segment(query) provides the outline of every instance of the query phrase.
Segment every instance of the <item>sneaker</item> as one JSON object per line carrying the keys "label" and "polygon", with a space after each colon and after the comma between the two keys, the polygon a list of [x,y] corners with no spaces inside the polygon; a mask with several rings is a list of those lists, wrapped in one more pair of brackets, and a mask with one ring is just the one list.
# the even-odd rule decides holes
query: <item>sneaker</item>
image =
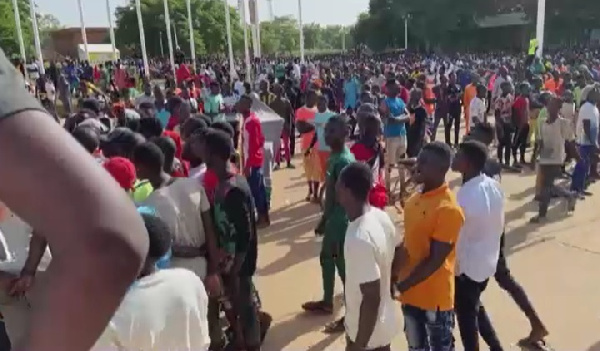
{"label": "sneaker", "polygon": [[289,163],[287,165],[288,170],[289,169],[295,169],[296,168],[293,164]]}
{"label": "sneaker", "polygon": [[532,217],[529,222],[533,224],[540,224],[546,222],[547,218],[546,217],[534,216],[536,217]]}
{"label": "sneaker", "polygon": [[576,205],[577,197],[575,196],[571,196],[567,201],[567,213],[570,213],[574,212]]}

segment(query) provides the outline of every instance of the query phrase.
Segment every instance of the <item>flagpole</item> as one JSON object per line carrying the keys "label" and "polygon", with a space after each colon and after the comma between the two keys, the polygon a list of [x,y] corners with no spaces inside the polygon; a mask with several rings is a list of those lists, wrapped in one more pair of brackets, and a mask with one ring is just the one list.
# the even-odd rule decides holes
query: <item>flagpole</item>
{"label": "flagpole", "polygon": [[536,35],[538,42],[538,56],[542,58],[544,43],[545,20],[546,4],[546,0],[538,0],[537,16],[536,27]]}
{"label": "flagpole", "polygon": [[17,38],[19,43],[20,53],[21,57],[24,62],[26,61],[26,55],[23,37],[20,18],[20,13],[17,0],[13,0],[12,2],[13,4],[15,20],[17,34]]}
{"label": "flagpole", "polygon": [[159,39],[159,43],[160,47],[161,57],[164,57],[164,52],[162,36],[162,31],[159,31],[160,38]]}
{"label": "flagpole", "polygon": [[258,0],[257,2],[256,0],[254,9],[255,11],[256,27],[257,47],[257,56],[260,57],[261,55],[261,31],[260,24],[259,9]]}
{"label": "flagpole", "polygon": [[165,23],[167,31],[167,37],[170,59],[170,63],[172,68],[172,72],[175,78],[175,63],[174,56],[172,39],[171,34],[171,29],[170,18],[167,0],[163,0],[164,7]]}
{"label": "flagpole", "polygon": [[145,36],[142,16],[141,9],[140,0],[135,0],[138,23],[139,32],[141,48],[144,67],[144,70],[146,77],[149,77],[150,71],[149,73],[149,68],[147,54],[146,49]]}
{"label": "flagpole", "polygon": [[78,0],[79,12],[80,17],[81,33],[84,46],[85,54],[85,60],[89,61],[89,56],[88,45],[85,26],[84,19],[84,11],[83,7],[82,0]]}
{"label": "flagpole", "polygon": [[232,43],[231,23],[230,14],[230,9],[227,0],[223,0],[225,8],[226,29],[228,48],[229,59],[230,69],[230,81],[237,75],[234,64],[234,59]]}
{"label": "flagpole", "polygon": [[241,14],[243,30],[244,34],[244,51],[245,55],[246,75],[246,81],[251,83],[251,78],[252,70],[249,50],[248,31],[246,19],[246,7],[245,0],[239,0],[240,14]]}
{"label": "flagpole", "polygon": [[193,25],[191,7],[191,0],[186,0],[187,9],[188,15],[188,20],[190,36],[190,46],[191,60],[192,58],[194,72],[197,73],[195,47],[194,36]]}
{"label": "flagpole", "polygon": [[42,53],[38,27],[35,7],[36,7],[34,0],[29,0],[30,8],[30,13],[34,35],[34,42],[37,58],[40,64],[39,71],[40,69],[40,74],[44,74],[45,72],[43,57]]}
{"label": "flagpole", "polygon": [[116,49],[115,37],[113,21],[112,22],[112,17],[110,4],[110,0],[106,0],[107,15],[108,17],[110,32],[109,31],[111,43],[113,55],[113,60],[117,60],[118,59]]}
{"label": "flagpole", "polygon": [[298,17],[299,23],[300,43],[300,57],[301,63],[305,63],[305,59],[304,38],[303,28],[302,15],[302,0],[298,0]]}

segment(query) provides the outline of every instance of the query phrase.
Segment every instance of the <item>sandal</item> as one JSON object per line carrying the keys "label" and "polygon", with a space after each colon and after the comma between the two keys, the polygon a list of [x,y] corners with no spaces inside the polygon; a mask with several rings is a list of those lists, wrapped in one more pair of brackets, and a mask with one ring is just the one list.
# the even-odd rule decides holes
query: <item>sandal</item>
{"label": "sandal", "polygon": [[307,312],[323,314],[332,314],[333,312],[333,305],[325,303],[324,301],[309,301],[311,302],[303,303],[302,308]]}
{"label": "sandal", "polygon": [[522,348],[527,350],[546,351],[553,351],[553,348],[548,345],[544,339],[536,341],[531,340],[528,336],[518,341],[517,345]]}
{"label": "sandal", "polygon": [[345,332],[345,317],[343,317],[333,322],[327,324],[324,329],[323,332],[327,334],[337,334]]}

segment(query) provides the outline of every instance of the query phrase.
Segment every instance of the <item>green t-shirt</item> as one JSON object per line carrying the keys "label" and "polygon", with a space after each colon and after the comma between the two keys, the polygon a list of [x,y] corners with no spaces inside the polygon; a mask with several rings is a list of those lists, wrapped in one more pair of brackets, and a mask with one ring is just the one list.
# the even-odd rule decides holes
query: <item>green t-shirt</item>
{"label": "green t-shirt", "polygon": [[133,191],[131,193],[132,199],[133,197],[134,202],[139,203],[140,203],[146,200],[153,191],[154,190],[152,184],[147,180],[139,181],[141,180],[136,180]]}
{"label": "green t-shirt", "polygon": [[344,237],[348,223],[348,219],[345,211],[335,198],[335,185],[342,170],[348,165],[355,162],[355,158],[348,148],[346,147],[339,153],[331,153],[327,162],[327,188],[326,201],[331,203],[326,205],[325,213],[324,215],[326,219],[325,228],[325,235],[331,234]]}
{"label": "green t-shirt", "polygon": [[274,70],[274,74],[276,78],[281,78],[285,77],[285,69],[284,65],[280,64],[276,65]]}

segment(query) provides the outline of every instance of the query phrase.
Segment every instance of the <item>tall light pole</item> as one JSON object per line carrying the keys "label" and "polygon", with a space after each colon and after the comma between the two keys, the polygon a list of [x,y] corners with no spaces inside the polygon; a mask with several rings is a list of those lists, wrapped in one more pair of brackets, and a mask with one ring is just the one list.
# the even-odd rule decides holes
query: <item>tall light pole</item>
{"label": "tall light pole", "polygon": [[149,77],[150,71],[149,73],[149,68],[147,55],[146,48],[145,35],[141,10],[140,0],[135,0],[136,10],[138,22],[138,25],[140,40],[142,55],[144,67],[144,72],[146,77]]}
{"label": "tall light pole", "polygon": [[230,68],[230,79],[232,79],[236,76],[236,72],[234,63],[234,59],[232,41],[231,23],[230,14],[230,9],[227,0],[223,0],[225,8],[226,29],[228,48],[228,52]]}
{"label": "tall light pole", "polygon": [[34,42],[37,58],[39,62],[40,68],[39,66],[40,74],[44,74],[45,72],[43,57],[41,49],[41,45],[40,40],[36,14],[36,5],[34,0],[29,0],[30,6],[30,13],[33,30],[34,38]]}
{"label": "tall light pole", "polygon": [[113,56],[113,60],[117,60],[116,46],[114,28],[113,24],[111,11],[110,0],[106,0],[107,15],[108,17],[110,32],[109,31],[112,48]]}
{"label": "tall light pole", "polygon": [[247,82],[252,82],[251,77],[252,69],[251,65],[249,49],[248,30],[248,25],[246,19],[246,0],[239,0],[238,5],[239,3],[239,9],[242,21],[243,30],[244,36],[244,50],[245,58],[246,74],[246,78],[245,76]]}
{"label": "tall light pole", "polygon": [[193,67],[195,74],[197,74],[196,59],[195,49],[194,36],[193,25],[191,7],[191,0],[186,0],[187,9],[188,15],[188,20],[190,40],[190,52],[193,63]]}
{"label": "tall light pole", "polygon": [[255,1],[254,12],[255,10],[256,26],[257,47],[257,56],[260,57],[261,55],[261,32],[260,23],[259,8],[258,1]]}
{"label": "tall light pole", "polygon": [[542,57],[543,51],[544,42],[545,20],[546,4],[546,0],[538,0],[537,18],[536,27],[536,35],[538,42],[538,51],[537,53],[539,57]]}
{"label": "tall light pole", "polygon": [[407,50],[408,48],[408,22],[411,18],[411,16],[410,14],[406,14],[404,17],[404,49]]}
{"label": "tall light pole", "polygon": [[302,15],[302,0],[298,0],[298,17],[299,27],[300,47],[300,57],[301,63],[305,63],[305,59],[304,38],[303,28]]}
{"label": "tall light pole", "polygon": [[84,46],[85,54],[85,60],[89,61],[89,54],[87,38],[85,26],[84,15],[82,0],[78,0],[79,14],[80,17],[81,33]]}
{"label": "tall light pole", "polygon": [[19,45],[21,58],[25,63],[26,59],[26,55],[23,37],[20,18],[20,13],[17,0],[13,0],[12,2],[13,4],[15,21],[17,34],[17,37]]}
{"label": "tall light pole", "polygon": [[175,79],[175,63],[174,56],[172,39],[171,34],[171,28],[169,11],[168,4],[167,0],[163,0],[164,8],[165,23],[167,34],[167,38],[170,58],[170,62],[172,69],[173,76]]}

